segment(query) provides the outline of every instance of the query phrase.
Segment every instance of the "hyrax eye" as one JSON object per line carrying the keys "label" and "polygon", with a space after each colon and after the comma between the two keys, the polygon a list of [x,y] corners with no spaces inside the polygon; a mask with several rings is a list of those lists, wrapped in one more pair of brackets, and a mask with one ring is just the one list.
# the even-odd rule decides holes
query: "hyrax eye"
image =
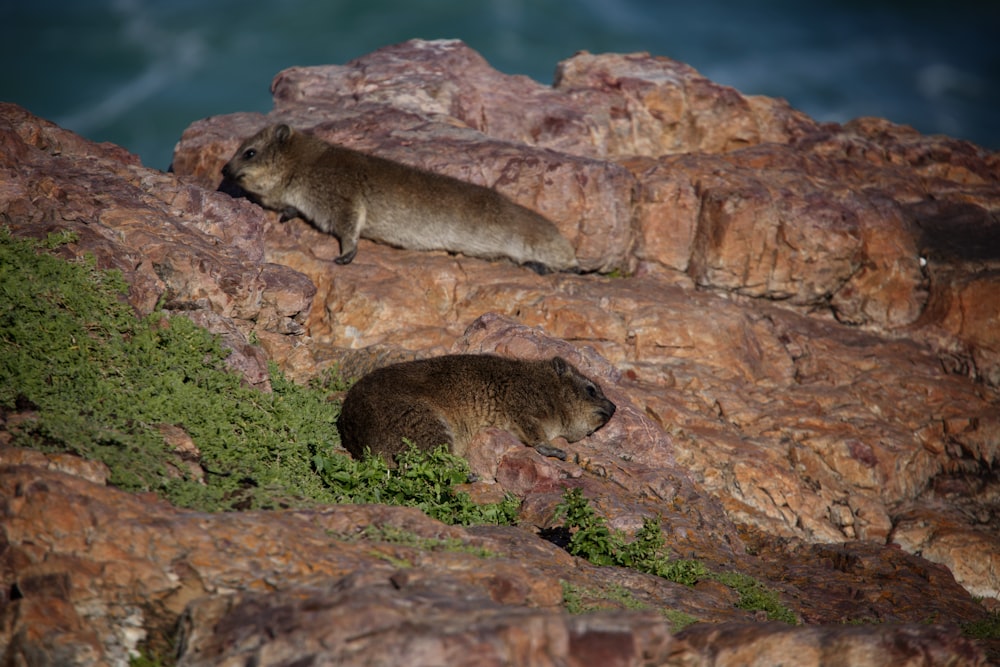
{"label": "hyrax eye", "polygon": [[255,157],[257,153],[256,149],[252,148],[247,148],[243,153],[242,157],[247,160],[251,159]]}
{"label": "hyrax eye", "polygon": [[590,398],[596,398],[598,393],[595,385],[589,384],[586,387],[586,392]]}

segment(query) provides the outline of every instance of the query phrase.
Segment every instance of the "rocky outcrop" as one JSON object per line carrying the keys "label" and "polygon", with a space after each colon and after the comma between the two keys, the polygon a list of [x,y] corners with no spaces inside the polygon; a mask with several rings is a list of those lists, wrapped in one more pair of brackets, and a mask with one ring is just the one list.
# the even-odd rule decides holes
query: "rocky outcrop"
{"label": "rocky outcrop", "polygon": [[[281,120],[311,129],[329,140],[493,187],[552,218],[573,243],[585,269],[686,272],[699,285],[831,312],[842,321],[893,330],[920,321],[950,354],[963,349],[968,372],[989,380],[997,371],[996,346],[975,330],[989,326],[990,299],[978,315],[959,305],[972,269],[995,269],[1000,259],[996,214],[1000,158],[964,142],[924,135],[869,118],[843,126],[819,125],[775,100],[748,97],[708,81],[683,64],[642,54],[627,56],[580,54],[560,64],[553,88],[494,71],[461,42],[413,42],[378,51],[345,66],[292,68],[274,79],[275,110],[266,117],[250,114],[215,117],[191,125],[175,154],[174,169],[214,188],[221,179],[218,169],[243,137],[269,122]],[[956,307],[970,314],[977,325],[945,314]],[[927,309],[928,291],[948,302]],[[955,266],[969,263],[960,276],[950,275]]]}
{"label": "rocky outcrop", "polygon": [[[179,621],[182,664],[278,664],[409,659],[421,664],[600,664],[739,664],[850,654],[862,665],[921,655],[922,664],[983,664],[982,649],[958,636],[954,623],[978,620],[1000,593],[996,469],[1000,437],[998,157],[968,144],[866,118],[843,126],[818,124],[777,100],[745,97],[676,62],[648,55],[578,55],[560,65],[553,87],[498,73],[461,42],[414,42],[380,50],[345,66],[289,69],[274,79],[274,112],[220,116],[193,123],[178,143],[171,175],[151,171],[118,147],[91,144],[12,105],[0,105],[0,221],[22,236],[69,228],[79,237],[62,252],[95,254],[100,265],[121,269],[131,287],[129,302],[142,314],[159,303],[222,334],[247,382],[266,388],[266,358],[303,381],[334,364],[357,373],[385,361],[448,352],[496,352],[534,359],[559,352],[599,381],[620,410],[605,429],[567,448],[573,461],[546,460],[499,431],[482,434],[469,461],[482,480],[468,487],[473,496],[492,500],[509,491],[522,498],[522,529],[450,529],[413,511],[374,507],[212,516],[184,512],[104,487],[99,469],[74,478],[74,463],[7,449],[0,457],[4,505],[4,660],[17,664],[121,664],[136,644],[164,642]],[[337,240],[218,190],[222,166],[243,137],[278,119],[312,131],[327,139],[495,188],[554,220],[591,274],[539,276],[513,265],[362,243],[353,264],[336,266]],[[634,532],[648,515],[661,518],[672,553],[751,573],[777,590],[807,628],[755,624],[722,587],[687,588],[633,572],[593,568],[530,534],[548,526],[564,487],[581,486],[613,528]],[[669,623],[650,611],[569,617],[559,610],[561,580],[591,592],[618,585],[648,608],[674,609],[721,625],[672,633]],[[496,553],[485,567],[481,555],[356,541],[365,525],[400,527],[430,539],[446,537]],[[941,622],[949,626],[811,627],[844,621]]]}
{"label": "rocky outcrop", "polygon": [[[616,268],[629,277],[530,276],[500,264],[365,245],[350,267],[334,266],[338,242],[303,224],[266,224],[268,258],[309,275],[318,288],[307,327],[320,347],[354,349],[386,344],[429,354],[446,352],[469,323],[485,312],[501,313],[579,346],[591,346],[620,370],[641,408],[674,436],[675,457],[739,519],[781,534],[828,541],[859,538],[886,542],[898,508],[926,497],[939,477],[969,473],[988,481],[1000,444],[995,371],[996,336],[987,332],[1000,310],[1000,233],[995,220],[1000,186],[1000,157],[964,143],[866,119],[845,126],[819,125],[773,100],[751,99],[705,80],[683,64],[644,55],[596,57],[583,53],[561,64],[553,88],[497,73],[460,42],[409,42],[340,66],[288,69],[274,79],[275,110],[266,118],[239,113],[193,123],[177,148],[174,169],[214,189],[221,165],[245,134],[278,119],[312,129],[325,138],[496,188],[555,219],[590,269]],[[963,530],[977,544],[990,522],[976,521]],[[988,584],[966,582],[978,592],[1000,591],[1000,579],[990,574]]]}
{"label": "rocky outcrop", "polygon": [[[74,468],[64,460],[62,472],[46,469],[15,450],[0,450],[0,480],[5,542],[0,558],[5,578],[2,621],[5,661],[10,664],[51,665],[123,664],[138,645],[163,649],[172,641],[181,665],[371,664],[450,665],[702,665],[772,664],[795,655],[798,664],[822,664],[825,653],[850,651],[852,665],[882,665],[920,654],[924,665],[985,665],[981,650],[947,626],[919,625],[920,621],[946,622],[974,614],[977,607],[946,572],[895,550],[874,556],[848,544],[832,550],[848,567],[792,556],[794,575],[809,578],[809,588],[784,585],[789,598],[802,591],[815,607],[805,615],[814,622],[828,622],[848,610],[868,613],[892,605],[894,619],[911,625],[877,627],[777,627],[754,623],[752,613],[734,609],[728,590],[721,587],[690,588],[629,570],[595,567],[518,528],[449,528],[413,509],[370,505],[303,511],[204,514],[176,509],[147,498],[126,494],[71,474]],[[608,610],[572,617],[560,609],[563,585],[586,591]],[[670,624],[655,608],[728,623],[672,633]],[[359,536],[370,528],[405,532],[411,543]],[[649,611],[612,611],[623,603],[599,597],[616,589],[628,592],[629,607],[650,607]]]}

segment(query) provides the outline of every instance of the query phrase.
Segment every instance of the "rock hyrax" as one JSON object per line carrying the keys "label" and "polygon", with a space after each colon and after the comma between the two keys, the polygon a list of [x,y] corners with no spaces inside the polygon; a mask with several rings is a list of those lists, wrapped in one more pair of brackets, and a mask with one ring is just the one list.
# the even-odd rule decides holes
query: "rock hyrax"
{"label": "rock hyrax", "polygon": [[423,250],[444,250],[487,259],[508,258],[542,273],[552,270],[580,271],[573,249],[551,221],[490,189],[327,143],[281,123],[264,129],[243,142],[221,172],[266,207],[282,212],[287,217],[302,216],[322,231],[338,237],[342,253],[335,261],[340,264],[350,263],[355,256],[359,237],[404,248]]}
{"label": "rock hyrax", "polygon": [[466,457],[472,438],[481,430],[492,426],[506,430],[544,455],[565,459],[567,453],[551,444],[553,438],[562,437],[573,443],[601,428],[614,414],[616,407],[603,393],[600,387],[559,356],[539,361],[518,360],[492,355],[451,355],[391,365],[371,372],[347,392],[337,424],[343,446],[356,458],[360,458],[367,447],[373,454],[381,454],[391,466],[393,455],[407,449],[402,439],[407,439],[424,451],[446,443],[454,454]]}

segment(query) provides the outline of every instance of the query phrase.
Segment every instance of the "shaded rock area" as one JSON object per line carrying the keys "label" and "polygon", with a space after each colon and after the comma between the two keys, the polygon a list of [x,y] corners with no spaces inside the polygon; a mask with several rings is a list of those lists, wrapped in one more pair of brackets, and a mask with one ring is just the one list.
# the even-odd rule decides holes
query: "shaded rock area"
{"label": "shaded rock area", "polygon": [[[630,570],[595,567],[517,527],[448,527],[413,509],[375,505],[337,506],[322,510],[207,514],[178,510],[149,498],[126,494],[71,474],[28,464],[13,464],[20,452],[0,449],[0,480],[5,540],[0,563],[5,573],[3,623],[7,665],[127,664],[128,652],[139,644],[161,646],[172,636],[183,665],[307,664],[524,665],[759,664],[804,652],[819,656],[847,648],[859,654],[855,665],[881,665],[916,651],[928,659],[910,664],[985,664],[980,647],[959,637],[954,626],[919,625],[975,616],[977,607],[944,569],[894,550],[864,554],[865,548],[847,545],[829,550],[856,564],[850,573],[788,553],[800,574],[809,571],[810,589],[781,584],[785,596],[803,595],[815,609],[804,613],[813,622],[837,622],[847,614],[886,612],[880,618],[905,623],[866,628],[841,626],[761,627],[751,613],[734,608],[727,588],[691,588]],[[670,624],[656,611],[613,611],[615,603],[605,600],[608,611],[570,617],[560,608],[565,583],[589,591],[628,590],[632,602],[730,625],[672,633]],[[386,541],[354,539],[363,529],[392,527],[445,546],[420,548]],[[866,556],[881,565],[860,564]]]}
{"label": "shaded rock area", "polygon": [[[620,409],[604,430],[566,448],[571,461],[546,459],[502,432],[481,433],[469,462],[481,480],[467,486],[474,497],[493,501],[510,491],[522,499],[520,528],[449,528],[411,509],[344,505],[310,512],[192,513],[106,487],[98,465],[0,448],[3,515],[2,664],[125,664],[136,647],[174,645],[182,664],[447,664],[658,665],[829,664],[979,665],[998,647],[962,638],[957,624],[981,620],[1000,600],[1000,541],[997,470],[1000,430],[1000,155],[870,118],[839,125],[817,123],[778,100],[747,96],[707,80],[686,65],[647,55],[578,55],[559,64],[553,87],[497,72],[461,42],[409,42],[377,51],[346,65],[285,70],[273,80],[274,112],[219,116],[194,123],[179,141],[170,175],[147,169],[121,148],[90,143],[12,105],[0,105],[0,221],[19,236],[73,230],[79,239],[60,250],[124,272],[137,313],[162,305],[223,335],[235,370],[266,391],[268,358],[301,381],[336,365],[349,376],[395,360],[453,352],[491,352],[534,359],[560,353],[600,383]],[[587,275],[537,275],[510,264],[361,243],[353,264],[337,266],[338,240],[220,190],[220,168],[244,137],[277,120],[289,122],[329,140],[494,188],[552,219],[574,246]],[[691,588],[629,570],[593,567],[533,534],[550,526],[564,488],[578,485],[611,527],[633,533],[646,517],[660,517],[671,553],[753,575],[775,590],[806,626],[770,625],[734,605],[731,589],[708,584]],[[472,549],[408,546],[357,537],[366,526],[389,526]],[[588,593],[603,611],[568,616],[561,582]],[[682,612],[702,622],[677,632],[656,608]]]}

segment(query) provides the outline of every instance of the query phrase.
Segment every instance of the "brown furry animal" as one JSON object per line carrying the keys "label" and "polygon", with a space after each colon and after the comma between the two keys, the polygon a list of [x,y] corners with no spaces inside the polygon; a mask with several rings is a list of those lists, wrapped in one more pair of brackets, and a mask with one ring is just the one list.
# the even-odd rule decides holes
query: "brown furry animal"
{"label": "brown furry animal", "polygon": [[544,455],[565,459],[566,453],[550,443],[557,436],[574,443],[602,427],[614,414],[616,406],[605,397],[600,387],[559,356],[540,361],[519,360],[490,355],[450,355],[435,358],[399,363],[376,370],[360,379],[347,393],[337,425],[343,446],[357,459],[367,450],[383,456],[391,465],[393,455],[405,450],[404,437],[424,451],[446,443],[455,455],[466,456],[472,439],[482,428],[495,427],[507,430]]}
{"label": "brown furry animal", "polygon": [[264,129],[245,141],[222,170],[224,175],[266,207],[283,212],[287,217],[302,216],[322,231],[338,237],[342,252],[335,262],[348,265],[356,255],[359,236],[402,248],[422,250],[444,250],[487,259],[508,258],[542,273],[552,270],[579,272],[579,267],[573,248],[551,221],[490,189],[327,143],[281,123]]}

